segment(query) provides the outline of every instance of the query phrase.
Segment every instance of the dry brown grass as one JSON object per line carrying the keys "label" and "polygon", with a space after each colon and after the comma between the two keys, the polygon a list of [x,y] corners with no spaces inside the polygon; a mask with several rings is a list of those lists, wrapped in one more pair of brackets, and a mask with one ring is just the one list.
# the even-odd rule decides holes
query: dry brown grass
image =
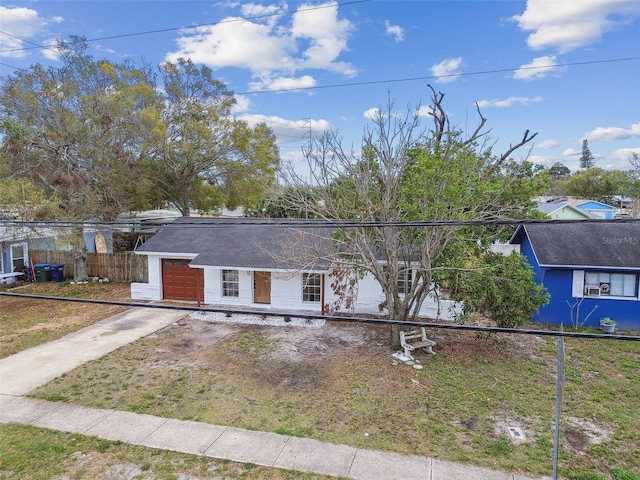
{"label": "dry brown grass", "polygon": [[[438,343],[436,356],[421,355],[422,371],[393,361],[386,346],[387,327],[354,324],[330,324],[321,328],[248,326],[185,320],[87,365],[35,392],[38,397],[103,407],[307,437],[355,446],[429,456],[533,475],[550,475],[555,387],[555,341],[549,338],[502,335],[481,339],[471,332],[442,331],[433,333]],[[606,473],[617,465],[636,470],[640,462],[640,426],[637,370],[640,366],[640,349],[637,344],[607,342],[605,351],[598,341],[567,341],[567,382],[565,388],[561,466],[567,476],[579,471]],[[516,425],[526,433],[527,442],[511,442],[506,427]]]}
{"label": "dry brown grass", "polygon": [[[321,328],[249,326],[185,320],[75,370],[34,392],[42,398],[308,437],[355,446],[429,456],[533,475],[550,475],[555,389],[555,338],[501,334],[481,338],[470,332],[429,330],[437,342],[437,356],[420,355],[424,367],[421,371],[393,361],[387,348],[387,327],[333,322]],[[560,467],[566,479],[607,478],[614,467],[640,471],[640,347],[639,343],[590,340],[566,340],[566,381],[564,391]],[[48,340],[117,312],[100,306],[46,302],[0,297],[2,354]],[[49,295],[127,299],[128,285],[79,285],[34,284],[24,291]],[[507,426],[519,426],[527,436],[526,442],[513,442],[507,436]]]}
{"label": "dry brown grass", "polygon": [[[6,357],[24,349],[48,342],[115,314],[124,311],[122,307],[39,300],[4,296],[0,296],[0,358]],[[130,290],[128,285],[111,283],[107,284],[95,283],[73,285],[66,282],[62,283],[44,282],[42,283],[25,283],[5,291],[35,295],[88,298],[125,301],[130,299]]]}

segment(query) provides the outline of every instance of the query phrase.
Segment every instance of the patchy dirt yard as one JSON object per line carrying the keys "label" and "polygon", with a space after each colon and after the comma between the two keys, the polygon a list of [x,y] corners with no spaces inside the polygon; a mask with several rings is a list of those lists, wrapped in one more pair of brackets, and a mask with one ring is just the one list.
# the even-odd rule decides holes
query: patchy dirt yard
{"label": "patchy dirt yard", "polygon": [[[418,357],[424,368],[419,370],[392,359],[388,346],[388,327],[344,322],[267,325],[261,318],[254,325],[240,324],[240,317],[218,315],[213,322],[190,317],[59,378],[34,393],[41,398],[294,435],[362,447],[429,456],[536,475],[550,475],[555,391],[555,338],[503,334],[479,337],[473,332],[429,329],[429,336],[437,341],[435,357],[421,352]],[[605,350],[595,341],[567,341],[567,370],[563,409],[562,467],[564,472],[608,472],[615,467],[636,468],[640,463],[640,426],[637,370],[640,366],[640,350],[635,343],[608,342]],[[526,438],[512,441],[508,428],[516,426]]]}
{"label": "patchy dirt yard", "polygon": [[[437,341],[436,356],[420,353],[421,371],[392,359],[388,344],[389,327],[358,323],[281,320],[276,326],[257,316],[251,324],[241,323],[241,315],[197,315],[185,319],[64,375],[33,393],[41,398],[294,435],[362,447],[429,456],[533,475],[550,475],[556,372],[556,339],[549,337],[499,334],[479,336],[472,332],[428,328],[429,336]],[[566,377],[562,405],[561,473],[568,478],[587,478],[596,473],[608,478],[614,467],[640,471],[640,345],[636,342],[617,342],[597,340],[566,340]],[[0,297],[0,356],[51,340],[120,311],[122,307],[40,301]],[[32,284],[22,291],[33,294],[126,300],[130,292],[127,285],[79,284]],[[509,436],[510,427],[517,427],[525,437],[516,441]]]}

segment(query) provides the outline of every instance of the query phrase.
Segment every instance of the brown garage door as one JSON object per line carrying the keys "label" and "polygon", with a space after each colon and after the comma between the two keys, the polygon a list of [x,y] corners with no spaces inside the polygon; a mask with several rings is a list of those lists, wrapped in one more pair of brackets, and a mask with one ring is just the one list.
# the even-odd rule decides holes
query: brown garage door
{"label": "brown garage door", "polygon": [[195,301],[200,302],[204,300],[204,278],[202,269],[189,267],[190,260],[178,259],[162,259],[162,266],[163,299]]}

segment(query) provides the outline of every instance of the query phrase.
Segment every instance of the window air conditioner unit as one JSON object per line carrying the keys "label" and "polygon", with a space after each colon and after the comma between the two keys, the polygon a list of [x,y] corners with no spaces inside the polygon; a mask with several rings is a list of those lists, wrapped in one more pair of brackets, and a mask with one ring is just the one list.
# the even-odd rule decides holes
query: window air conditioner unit
{"label": "window air conditioner unit", "polygon": [[585,294],[588,296],[600,296],[600,287],[598,286],[588,286],[586,287],[585,288]]}

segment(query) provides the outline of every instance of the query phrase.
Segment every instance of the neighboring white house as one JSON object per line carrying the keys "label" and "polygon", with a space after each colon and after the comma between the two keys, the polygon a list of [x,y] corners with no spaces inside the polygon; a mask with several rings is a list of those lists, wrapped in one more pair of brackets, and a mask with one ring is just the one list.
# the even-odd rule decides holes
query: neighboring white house
{"label": "neighboring white house", "polygon": [[[300,235],[308,235],[319,251],[318,258],[323,257],[322,250],[327,254],[329,229],[315,226],[295,227],[266,223],[262,220],[241,218],[232,219],[180,217],[164,228],[135,251],[148,257],[148,283],[132,283],[131,294],[133,300],[171,300],[194,301],[205,304],[235,308],[269,309],[288,312],[324,314],[324,307],[335,302],[337,298],[331,287],[332,278],[329,274],[331,267],[330,261],[317,261],[303,269],[298,263],[294,266]],[[379,283],[370,275],[366,275],[357,285],[355,303],[347,313],[370,314],[386,313],[383,307],[384,295]],[[431,297],[423,303],[419,316],[443,320],[453,320],[455,313],[460,313],[461,306],[451,301]],[[401,278],[398,283],[410,281],[410,278]]]}

